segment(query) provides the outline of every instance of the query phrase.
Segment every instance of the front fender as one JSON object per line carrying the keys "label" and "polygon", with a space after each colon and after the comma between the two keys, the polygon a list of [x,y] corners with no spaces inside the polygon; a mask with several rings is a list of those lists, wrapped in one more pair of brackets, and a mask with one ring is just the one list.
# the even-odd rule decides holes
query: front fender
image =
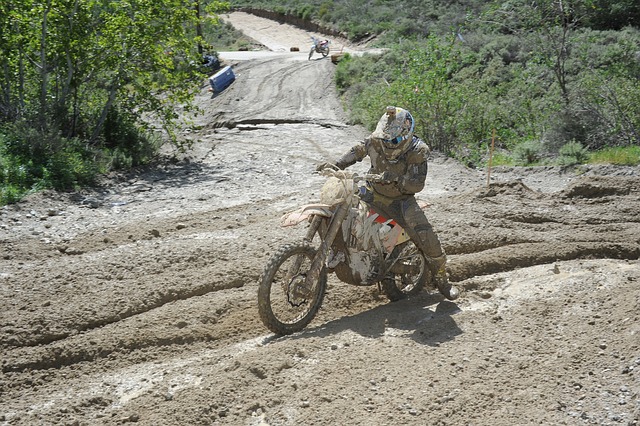
{"label": "front fender", "polygon": [[311,205],[306,205],[292,212],[290,212],[282,216],[281,221],[281,226],[285,227],[294,226],[308,219],[310,216],[315,215],[326,217],[331,217],[333,214],[332,206],[325,204],[309,204]]}

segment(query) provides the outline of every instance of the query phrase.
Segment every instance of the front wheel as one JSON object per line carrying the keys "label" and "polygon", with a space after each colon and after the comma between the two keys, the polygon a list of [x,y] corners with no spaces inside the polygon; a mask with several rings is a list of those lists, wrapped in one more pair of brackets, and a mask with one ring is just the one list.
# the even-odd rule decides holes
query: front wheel
{"label": "front wheel", "polygon": [[327,273],[324,266],[316,283],[305,283],[311,265],[317,251],[306,243],[286,245],[275,253],[266,266],[260,280],[258,294],[258,305],[260,318],[266,327],[271,331],[280,335],[287,335],[301,330],[308,325],[315,316],[323,301],[327,280]]}
{"label": "front wheel", "polygon": [[329,47],[326,47],[322,52],[322,56],[324,57],[328,56],[329,52]]}
{"label": "front wheel", "polygon": [[397,301],[419,293],[424,287],[429,280],[431,275],[426,258],[413,242],[409,241],[396,247],[391,255],[398,258],[391,271],[381,282],[382,288],[390,301]]}

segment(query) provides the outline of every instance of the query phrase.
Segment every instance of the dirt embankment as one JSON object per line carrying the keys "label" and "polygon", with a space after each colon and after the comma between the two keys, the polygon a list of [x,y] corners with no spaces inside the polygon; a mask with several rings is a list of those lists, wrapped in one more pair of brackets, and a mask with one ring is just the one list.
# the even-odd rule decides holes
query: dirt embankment
{"label": "dirt embankment", "polygon": [[[424,425],[598,424],[636,426],[640,417],[640,171],[638,167],[592,166],[566,170],[561,168],[495,169],[488,188],[485,171],[468,169],[451,160],[433,154],[426,189],[417,196],[430,204],[426,212],[449,254],[452,279],[464,290],[455,304],[428,290],[412,299],[390,304],[373,288],[356,288],[331,280],[321,313],[303,333],[276,339],[259,322],[256,305],[257,278],[271,253],[284,243],[298,237],[303,230],[282,230],[278,225],[281,214],[318,197],[322,178],[312,172],[318,162],[336,158],[365,135],[364,129],[350,125],[330,82],[334,67],[329,60],[310,61],[288,56],[232,62],[238,80],[214,99],[204,86],[197,100],[204,111],[182,135],[196,142],[190,155],[124,176],[113,176],[100,187],[74,194],[40,193],[0,210],[0,425],[214,425]],[[286,31],[275,24],[263,23],[271,31]]]}
{"label": "dirt embankment", "polygon": [[319,24],[299,17],[268,10],[245,7],[238,9],[238,11],[251,14],[275,22],[282,24],[288,24],[301,29],[308,31],[333,37],[338,37],[344,39],[348,39],[348,35],[334,29],[323,26]]}

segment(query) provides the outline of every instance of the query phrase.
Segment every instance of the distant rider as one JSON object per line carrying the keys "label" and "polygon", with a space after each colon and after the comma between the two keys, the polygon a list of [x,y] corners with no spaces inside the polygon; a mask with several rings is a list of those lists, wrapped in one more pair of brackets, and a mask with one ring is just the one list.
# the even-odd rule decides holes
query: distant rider
{"label": "distant rider", "polygon": [[424,188],[428,168],[427,163],[429,149],[425,142],[414,134],[415,121],[409,111],[397,107],[389,106],[377,124],[375,131],[362,142],[353,147],[333,164],[325,163],[318,166],[317,171],[331,166],[343,169],[363,160],[366,156],[370,156],[371,166],[369,173],[382,174],[382,182],[370,182],[362,199],[384,216],[396,220],[427,258],[430,270],[433,274],[437,288],[447,299],[453,300],[458,297],[459,291],[449,283],[446,272],[446,256],[437,236],[422,210],[418,205],[414,195]]}
{"label": "distant rider", "polygon": [[311,36],[312,41],[312,45],[311,49],[309,53],[309,60],[310,60],[314,52],[316,52],[320,53],[320,49],[324,48],[325,45],[329,44],[329,40],[325,39],[326,40],[321,40],[313,36]]}

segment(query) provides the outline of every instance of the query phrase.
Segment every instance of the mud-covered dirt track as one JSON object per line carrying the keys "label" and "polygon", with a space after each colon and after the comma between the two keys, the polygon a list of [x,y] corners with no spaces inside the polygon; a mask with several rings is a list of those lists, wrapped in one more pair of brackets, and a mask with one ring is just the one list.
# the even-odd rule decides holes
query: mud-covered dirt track
{"label": "mud-covered dirt track", "polygon": [[[358,425],[638,425],[640,421],[640,171],[638,167],[593,166],[576,168],[493,169],[488,187],[486,170],[472,170],[434,153],[425,190],[417,196],[430,204],[426,211],[450,256],[450,276],[463,291],[460,299],[450,303],[432,291],[392,304],[374,288],[356,288],[331,280],[322,310],[306,331],[287,337],[275,338],[259,323],[256,298],[258,277],[269,256],[284,243],[297,238],[304,230],[279,228],[281,214],[318,197],[323,178],[313,173],[316,163],[336,158],[365,135],[365,130],[349,124],[330,82],[334,67],[328,58],[308,61],[306,49],[247,60],[229,59],[238,78],[229,89],[213,99],[204,84],[197,101],[205,112],[182,135],[195,141],[194,150],[178,161],[166,161],[130,176],[114,176],[97,189],[78,193],[40,193],[0,210],[0,425],[14,425]],[[264,28],[295,38],[287,27],[264,22]]]}

